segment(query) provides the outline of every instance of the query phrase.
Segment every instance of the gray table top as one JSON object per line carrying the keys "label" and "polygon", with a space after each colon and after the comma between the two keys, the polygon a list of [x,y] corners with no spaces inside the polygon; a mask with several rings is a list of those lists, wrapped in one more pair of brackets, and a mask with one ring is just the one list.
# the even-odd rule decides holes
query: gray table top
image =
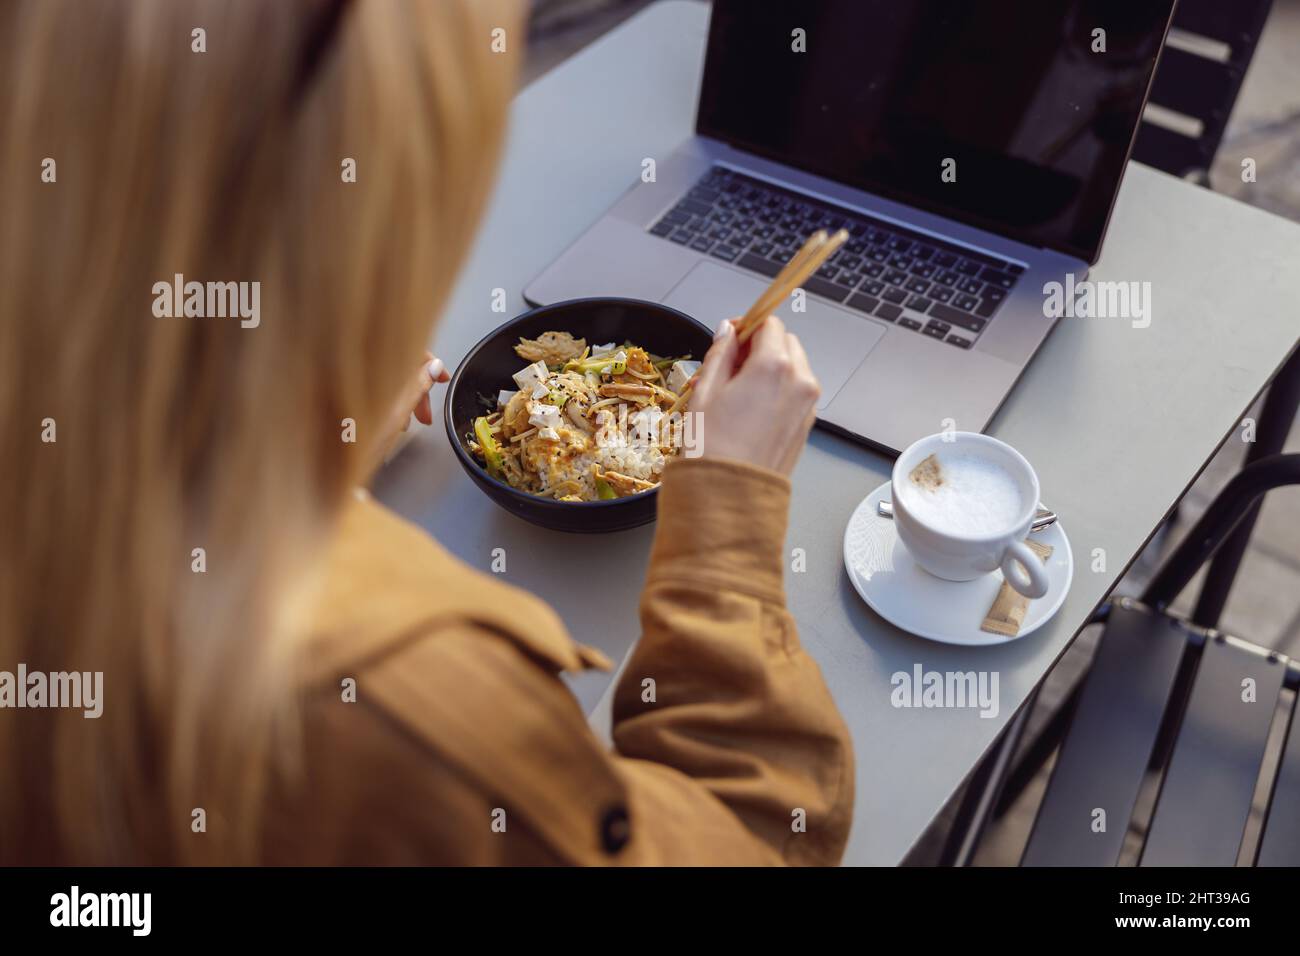
{"label": "gray table top", "polygon": [[[842,568],[842,539],[847,518],[865,495],[889,476],[890,460],[853,443],[816,430],[796,472],[788,547],[806,550],[806,572],[786,574],[789,602],[807,649],[818,661],[855,739],[858,802],[846,863],[895,864],[901,859],[1038,683],[1238,421],[1296,342],[1300,296],[1300,227],[1134,163],[1128,170],[1094,280],[1150,281],[1155,311],[1147,329],[1116,319],[1063,319],[988,430],[1023,452],[1039,472],[1044,498],[1061,516],[1077,561],[1072,591],[1055,619],[1025,639],[997,647],[955,648],[915,638],[889,625],[862,604]],[[485,222],[431,346],[452,368],[478,339],[509,317],[491,310],[493,289],[505,288],[514,314],[525,307],[521,289],[637,179],[643,157],[663,157],[692,133],[709,8],[689,0],[654,5],[524,90],[516,99],[505,163]],[[440,424],[418,436],[377,479],[376,494],[470,564],[488,570],[495,549],[505,549],[506,579],[549,600],[577,638],[622,661],[638,636],[637,605],[653,527],[593,539],[543,531],[506,514],[474,487],[458,468]],[[1001,705],[996,719],[981,718],[976,710],[894,709],[889,676],[917,665],[936,671],[997,671]],[[574,679],[573,689],[597,726],[607,723],[609,675],[589,674]]]}

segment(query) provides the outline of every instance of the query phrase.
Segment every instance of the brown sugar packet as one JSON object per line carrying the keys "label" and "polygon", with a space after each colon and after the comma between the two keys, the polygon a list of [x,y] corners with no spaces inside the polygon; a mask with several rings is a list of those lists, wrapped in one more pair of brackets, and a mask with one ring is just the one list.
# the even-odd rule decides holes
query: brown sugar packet
{"label": "brown sugar packet", "polygon": [[[1012,587],[1004,580],[995,599],[980,626],[983,631],[1010,637],[1016,636],[1023,622],[1030,600]],[[1053,548],[1026,538],[1024,543],[1046,563],[1053,552]]]}

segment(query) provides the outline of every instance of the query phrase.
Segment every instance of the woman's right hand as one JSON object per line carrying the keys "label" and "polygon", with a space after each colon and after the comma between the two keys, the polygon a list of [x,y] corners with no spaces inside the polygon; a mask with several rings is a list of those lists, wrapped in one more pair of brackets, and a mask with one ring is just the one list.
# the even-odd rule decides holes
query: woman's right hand
{"label": "woman's right hand", "polygon": [[787,332],[781,320],[772,314],[744,346],[739,344],[732,320],[725,321],[704,359],[689,402],[688,410],[702,414],[701,457],[738,460],[790,475],[812,427],[820,387],[797,336]]}

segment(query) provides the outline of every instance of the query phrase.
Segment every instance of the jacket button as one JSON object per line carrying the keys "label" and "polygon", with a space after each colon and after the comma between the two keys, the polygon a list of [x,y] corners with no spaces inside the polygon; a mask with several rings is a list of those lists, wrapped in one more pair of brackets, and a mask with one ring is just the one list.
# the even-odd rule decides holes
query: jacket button
{"label": "jacket button", "polygon": [[601,821],[600,830],[602,845],[605,852],[612,855],[620,852],[630,839],[630,821],[626,808],[622,806],[614,806],[605,813]]}

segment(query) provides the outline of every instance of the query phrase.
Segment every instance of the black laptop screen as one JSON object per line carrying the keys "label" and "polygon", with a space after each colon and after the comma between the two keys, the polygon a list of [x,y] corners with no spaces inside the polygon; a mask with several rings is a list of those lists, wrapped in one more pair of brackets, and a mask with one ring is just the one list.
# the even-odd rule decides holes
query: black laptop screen
{"label": "black laptop screen", "polygon": [[1095,262],[1175,0],[715,0],[697,127],[699,132],[766,157],[1028,243]]}

